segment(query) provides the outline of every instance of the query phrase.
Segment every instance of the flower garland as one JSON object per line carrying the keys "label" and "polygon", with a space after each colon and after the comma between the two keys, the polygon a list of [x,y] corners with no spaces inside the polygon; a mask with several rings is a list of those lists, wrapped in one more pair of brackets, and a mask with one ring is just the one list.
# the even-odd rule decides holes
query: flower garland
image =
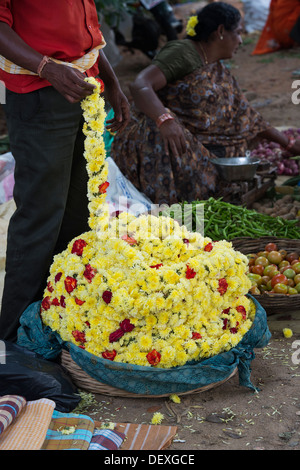
{"label": "flower garland", "polygon": [[195,16],[191,16],[188,21],[187,24],[186,28],[186,32],[188,36],[192,37],[196,36],[195,28],[198,23],[198,18],[195,14]]}
{"label": "flower garland", "polygon": [[147,366],[167,368],[184,365],[188,361],[210,357],[232,348],[239,342],[252,325],[255,313],[255,305],[246,295],[252,285],[246,274],[248,270],[248,258],[234,250],[231,243],[226,241],[215,242],[197,233],[191,233],[171,218],[143,214],[138,217],[124,212],[110,219],[106,202],[107,170],[102,134],[104,119],[104,105],[100,93],[102,84],[97,84],[96,92],[82,103],[85,121],[84,130],[86,136],[85,155],[90,179],[88,189],[91,230],[72,240],[65,251],[54,258],[41,306],[41,316],[45,325],[58,332],[64,341],[70,341],[91,353],[107,360]]}

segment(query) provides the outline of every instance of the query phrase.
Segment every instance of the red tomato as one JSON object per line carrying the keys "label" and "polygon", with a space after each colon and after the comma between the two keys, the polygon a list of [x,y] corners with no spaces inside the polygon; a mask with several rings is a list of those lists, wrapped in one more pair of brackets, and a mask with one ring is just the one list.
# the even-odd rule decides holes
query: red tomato
{"label": "red tomato", "polygon": [[274,243],[270,243],[272,242],[268,243],[265,247],[265,251],[271,252],[272,251],[277,251],[277,245]]}
{"label": "red tomato", "polygon": [[263,265],[257,264],[258,265],[254,265],[251,270],[252,273],[261,275],[262,276],[264,272],[265,267]]}
{"label": "red tomato", "polygon": [[271,279],[271,285],[273,289],[276,284],[283,284],[287,285],[288,280],[286,276],[283,274],[281,273],[276,275]]}
{"label": "red tomato", "polygon": [[298,259],[299,261],[299,254],[296,252],[292,252],[288,254],[287,254],[286,258],[290,263],[294,260]]}

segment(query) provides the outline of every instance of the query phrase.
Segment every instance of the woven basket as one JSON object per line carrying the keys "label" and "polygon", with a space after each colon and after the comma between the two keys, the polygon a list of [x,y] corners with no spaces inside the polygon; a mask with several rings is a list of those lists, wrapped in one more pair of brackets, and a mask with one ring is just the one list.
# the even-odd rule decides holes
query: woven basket
{"label": "woven basket", "polygon": [[[288,239],[264,236],[258,239],[254,239],[250,237],[242,237],[231,240],[234,248],[244,254],[256,253],[264,250],[266,244],[272,242],[276,243],[278,249],[283,249],[289,252],[295,251],[300,253],[300,240],[296,239]],[[300,294],[292,295],[280,294],[264,292],[262,295],[253,295],[266,311],[267,315],[271,315],[277,313],[286,313],[286,312],[300,309]]]}
{"label": "woven basket", "polygon": [[[122,397],[135,398],[152,398],[167,397],[171,394],[159,395],[150,395],[136,394],[104,384],[88,375],[79,365],[75,363],[71,357],[69,352],[65,350],[62,350],[61,357],[61,364],[69,373],[74,384],[79,388],[87,391],[91,393]],[[226,382],[237,373],[237,367],[226,379],[225,379],[194,390],[175,394],[179,395],[184,395],[200,393],[207,391],[220,385]]]}

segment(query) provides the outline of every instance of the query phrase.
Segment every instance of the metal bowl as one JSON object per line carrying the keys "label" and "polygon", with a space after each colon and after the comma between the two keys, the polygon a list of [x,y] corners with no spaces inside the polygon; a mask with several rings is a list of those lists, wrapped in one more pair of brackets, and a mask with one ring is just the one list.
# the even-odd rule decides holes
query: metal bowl
{"label": "metal bowl", "polygon": [[245,156],[247,157],[227,158],[216,158],[212,159],[212,163],[214,163],[218,170],[220,177],[225,179],[227,181],[246,181],[251,180],[255,177],[256,170],[260,162],[260,161],[257,157]]}

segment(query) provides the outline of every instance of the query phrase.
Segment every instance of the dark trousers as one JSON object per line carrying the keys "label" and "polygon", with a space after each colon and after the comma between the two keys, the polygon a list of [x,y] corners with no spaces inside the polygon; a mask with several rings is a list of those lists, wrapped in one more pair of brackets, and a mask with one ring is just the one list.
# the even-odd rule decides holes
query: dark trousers
{"label": "dark trousers", "polygon": [[83,119],[80,104],[71,104],[51,86],[23,95],[7,91],[5,110],[12,154],[15,160],[15,177],[14,198],[16,205],[16,210],[11,219],[8,230],[6,262],[6,271],[0,318],[0,339],[16,341],[20,316],[31,303],[41,299],[54,254],[61,252],[74,237],[89,230],[88,223],[87,177],[86,162],[83,154],[84,136],[82,132]]}

